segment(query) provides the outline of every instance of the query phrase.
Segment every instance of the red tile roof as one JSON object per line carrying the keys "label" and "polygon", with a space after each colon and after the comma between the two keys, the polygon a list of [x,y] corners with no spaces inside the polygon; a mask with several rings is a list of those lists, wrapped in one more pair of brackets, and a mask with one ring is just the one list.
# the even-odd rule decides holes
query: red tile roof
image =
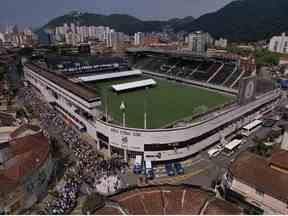
{"label": "red tile roof", "polygon": [[242,210],[234,204],[226,201],[225,200],[215,199],[216,200],[211,201],[204,211],[203,214],[208,215],[238,215],[242,213]]}
{"label": "red tile roof", "polygon": [[[266,159],[259,156],[255,154],[247,152],[244,152],[232,163],[229,169],[233,177],[242,182],[262,192],[270,195],[276,198],[285,202],[288,202],[288,187],[286,186],[288,181],[288,174],[277,170],[270,167],[271,162],[270,159]],[[273,156],[271,160],[278,163],[287,161],[288,160],[282,157],[288,153],[283,153],[283,155],[281,154]]]}
{"label": "red tile roof", "polygon": [[270,163],[274,165],[285,169],[288,170],[288,151],[282,150],[280,149],[274,152],[273,153],[270,160]]}
{"label": "red tile roof", "polygon": [[[154,186],[143,188],[137,188],[114,196],[110,198],[112,201],[117,203],[122,210],[122,212],[126,212],[128,214],[148,214],[152,215],[159,214],[157,215],[170,214],[200,214],[204,207],[206,202],[208,202],[208,209],[207,207],[203,210],[208,212],[208,214],[215,212],[219,212],[225,214],[231,214],[242,213],[238,207],[227,202],[216,198],[215,197],[214,193],[197,188],[186,186],[175,186],[165,185],[163,186]],[[105,212],[113,211],[109,208],[105,207],[104,208],[96,212],[96,214],[101,214]],[[211,199],[215,199],[217,201],[210,202]],[[121,211],[118,209],[119,213]]]}
{"label": "red tile roof", "polygon": [[[49,147],[48,138],[44,137],[42,133],[37,134],[28,136],[10,141],[10,151],[12,156],[7,163],[7,168],[0,173],[0,182],[7,184],[17,184],[24,177],[35,170],[46,160],[49,155]],[[2,188],[2,183],[1,186]]]}

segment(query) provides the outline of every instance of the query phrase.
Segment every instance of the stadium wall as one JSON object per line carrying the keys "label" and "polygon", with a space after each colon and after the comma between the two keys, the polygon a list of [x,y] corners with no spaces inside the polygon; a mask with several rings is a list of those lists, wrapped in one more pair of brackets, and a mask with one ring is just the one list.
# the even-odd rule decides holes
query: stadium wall
{"label": "stadium wall", "polygon": [[[75,119],[85,125],[87,133],[95,140],[95,147],[106,152],[111,155],[113,149],[123,154],[124,159],[134,158],[138,154],[144,155],[144,158],[153,161],[162,161],[180,159],[196,153],[219,141],[221,136],[226,136],[248,123],[261,113],[267,112],[273,108],[280,98],[280,93],[279,89],[274,90],[262,95],[251,102],[242,106],[236,104],[225,111],[221,114],[207,120],[182,127],[165,129],[146,129],[126,128],[119,126],[110,124],[99,120],[100,111],[96,111],[90,114],[94,116],[94,120],[88,120],[79,115],[65,102],[67,100],[81,108],[81,104],[74,100],[74,96],[68,97],[73,93],[66,94],[64,102],[61,98],[56,99],[50,96],[51,93],[47,89],[52,87],[50,82],[42,82],[43,87],[39,88],[38,83],[33,79],[39,79],[39,75],[36,70],[33,72],[24,68],[25,78],[28,82],[37,87],[47,101],[55,103],[65,112],[67,116]],[[52,89],[58,93],[58,87]]]}

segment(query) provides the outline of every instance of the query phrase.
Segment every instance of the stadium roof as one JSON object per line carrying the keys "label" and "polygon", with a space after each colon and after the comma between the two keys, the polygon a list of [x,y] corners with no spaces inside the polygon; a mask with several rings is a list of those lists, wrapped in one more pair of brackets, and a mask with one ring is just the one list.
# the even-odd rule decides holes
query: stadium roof
{"label": "stadium roof", "polygon": [[122,84],[112,85],[112,88],[116,91],[122,91],[129,90],[137,88],[145,87],[148,86],[155,85],[157,84],[155,80],[153,79],[148,79],[139,81],[124,83]]}
{"label": "stadium roof", "polygon": [[130,71],[118,72],[111,73],[107,73],[95,75],[85,76],[79,77],[77,78],[84,82],[88,82],[95,81],[104,80],[118,78],[132,76],[140,75],[143,73],[139,70],[134,70]]}
{"label": "stadium roof", "polygon": [[47,63],[50,65],[57,66],[55,65],[61,64],[66,65],[64,66],[69,67],[73,66],[74,63],[79,63],[82,65],[87,65],[87,61],[88,63],[88,65],[104,65],[102,64],[124,63],[124,59],[120,57],[110,57],[112,56],[107,57],[103,56],[104,57],[96,57],[92,56],[88,57],[66,56],[53,55],[49,55],[46,59]]}
{"label": "stadium roof", "polygon": [[152,53],[163,54],[173,55],[180,56],[187,56],[200,57],[205,58],[209,57],[206,53],[201,54],[190,51],[173,50],[157,49],[144,47],[142,48],[131,48],[127,49],[127,52],[133,53],[144,52]]}
{"label": "stadium roof", "polygon": [[26,63],[25,66],[29,68],[34,72],[39,74],[50,81],[69,91],[83,99],[89,102],[93,102],[99,99],[99,97],[96,93],[96,92],[78,84],[72,82],[67,79],[63,76],[59,75],[48,69],[34,63],[30,62],[31,63]]}

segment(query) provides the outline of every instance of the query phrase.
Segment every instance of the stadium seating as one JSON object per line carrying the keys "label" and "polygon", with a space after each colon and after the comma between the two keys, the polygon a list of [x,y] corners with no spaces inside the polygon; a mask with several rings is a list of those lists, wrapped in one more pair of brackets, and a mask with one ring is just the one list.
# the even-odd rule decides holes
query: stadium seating
{"label": "stadium seating", "polygon": [[241,71],[239,70],[234,70],[234,72],[228,77],[227,78],[225,82],[226,83],[223,83],[224,86],[229,87],[238,79],[241,74]]}
{"label": "stadium seating", "polygon": [[233,86],[229,86],[235,89],[237,89],[239,86],[240,80],[243,78],[248,77],[252,75],[252,72],[250,71],[244,71],[246,72],[242,72],[238,78],[238,81],[235,83],[231,85]]}
{"label": "stadium seating", "polygon": [[224,63],[219,60],[205,59],[186,59],[172,58],[161,56],[150,55],[143,58],[139,59],[137,63],[133,67],[153,72],[160,73],[171,76],[175,76],[180,78],[184,78],[189,80],[193,80],[201,82],[205,82],[211,84],[224,86],[230,88],[237,88],[238,84],[237,84],[243,74],[237,70],[235,63]]}
{"label": "stadium seating", "polygon": [[197,71],[201,72],[205,72],[209,70],[209,69],[213,64],[213,62],[202,62],[198,68]]}
{"label": "stadium seating", "polygon": [[226,78],[232,73],[235,66],[233,65],[227,65],[225,64],[222,68],[212,79],[209,83],[215,84],[218,85],[222,85]]}
{"label": "stadium seating", "polygon": [[155,59],[151,58],[144,58],[144,59],[137,61],[139,62],[135,65],[134,66],[134,67],[139,69],[143,69],[148,65]]}
{"label": "stadium seating", "polygon": [[[206,82],[218,69],[221,65],[221,63],[214,63],[210,62],[206,64],[206,63],[201,64],[200,66],[195,73],[194,72],[191,78],[198,81]],[[204,70],[205,69],[207,70]]]}

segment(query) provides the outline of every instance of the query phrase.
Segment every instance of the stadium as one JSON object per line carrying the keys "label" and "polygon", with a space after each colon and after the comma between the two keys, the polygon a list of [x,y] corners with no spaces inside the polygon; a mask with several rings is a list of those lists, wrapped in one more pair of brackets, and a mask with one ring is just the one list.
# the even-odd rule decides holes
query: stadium
{"label": "stadium", "polygon": [[38,90],[51,105],[60,112],[67,121],[85,133],[89,134],[95,141],[95,148],[109,155],[117,154],[128,160],[133,159],[137,155],[143,155],[145,160],[157,161],[176,160],[188,157],[214,144],[242,127],[260,115],[271,110],[279,100],[281,96],[280,91],[268,80],[256,79],[254,75],[253,66],[243,64],[238,58],[229,58],[216,56],[198,55],[191,53],[175,52],[145,49],[131,49],[127,51],[128,59],[114,58],[99,59],[91,64],[73,59],[60,59],[46,60],[45,64],[34,61],[30,61],[24,64],[25,83]]}

